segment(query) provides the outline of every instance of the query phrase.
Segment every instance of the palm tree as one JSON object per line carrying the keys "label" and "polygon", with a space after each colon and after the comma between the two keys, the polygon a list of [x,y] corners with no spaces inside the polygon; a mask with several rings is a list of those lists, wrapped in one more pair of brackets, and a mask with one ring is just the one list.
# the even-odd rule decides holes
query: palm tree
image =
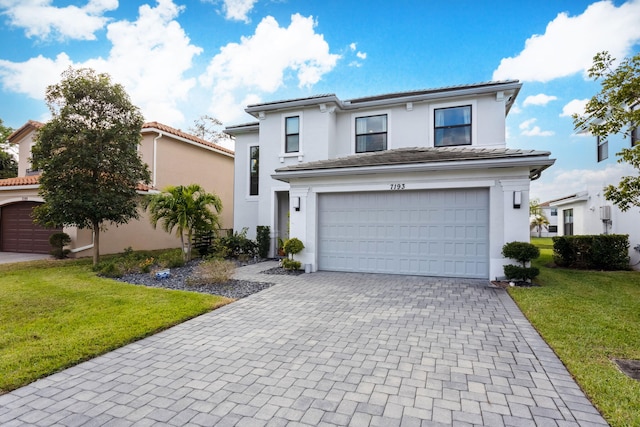
{"label": "palm tree", "polygon": [[188,186],[169,186],[160,194],[150,196],[145,200],[144,208],[150,212],[150,220],[154,228],[160,220],[163,228],[166,232],[171,232],[176,228],[176,234],[180,237],[183,249],[185,247],[185,238],[186,244],[185,261],[190,261],[193,235],[197,231],[208,231],[220,228],[219,215],[222,209],[222,203],[219,197],[214,194],[208,193],[198,184],[192,184]]}
{"label": "palm tree", "polygon": [[541,237],[542,228],[548,229],[549,221],[544,214],[540,214],[535,216],[531,219],[531,224],[530,224],[532,229],[537,228],[538,233],[538,237]]}

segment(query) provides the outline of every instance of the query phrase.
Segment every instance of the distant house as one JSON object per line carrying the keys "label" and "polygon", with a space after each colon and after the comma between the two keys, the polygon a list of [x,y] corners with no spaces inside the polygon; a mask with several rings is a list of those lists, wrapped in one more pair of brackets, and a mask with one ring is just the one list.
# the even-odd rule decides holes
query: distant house
{"label": "distant house", "polygon": [[531,227],[531,236],[536,237],[550,237],[557,236],[558,228],[558,218],[557,209],[555,206],[551,206],[551,203],[561,199],[556,200],[552,200],[541,203],[539,205],[541,212],[549,222],[549,225],[543,226],[539,232],[538,227]]}
{"label": "distant house", "polygon": [[[157,122],[144,123],[141,133],[142,137],[139,153],[144,162],[148,164],[151,172],[151,184],[138,186],[138,192],[142,195],[158,191],[170,185],[188,185],[194,183],[200,184],[209,192],[213,192],[221,198],[223,205],[221,218],[223,228],[233,228],[233,181],[234,153],[230,150],[197,137]],[[50,249],[48,238],[53,231],[64,231],[72,237],[71,249],[74,256],[88,256],[92,253],[93,237],[91,230],[68,227],[58,230],[45,229],[34,223],[31,217],[32,208],[44,202],[38,194],[38,181],[40,172],[31,168],[30,155],[36,131],[43,124],[35,121],[29,121],[9,136],[9,142],[19,146],[19,163],[18,178],[0,179],[0,251],[39,253],[48,253]],[[100,237],[100,252],[105,254],[122,252],[127,246],[137,250],[180,247],[180,240],[175,235],[167,233],[160,228],[153,230],[147,215],[143,214],[140,219],[118,226],[106,224],[108,228]]]}
{"label": "distant house", "polygon": [[521,88],[519,81],[503,81],[414,91],[343,100],[332,94],[251,105],[244,110],[256,118],[257,122],[227,127],[225,131],[236,139],[234,225],[237,230],[247,227],[252,237],[258,224],[270,226],[272,237],[271,255],[275,253],[278,240],[297,236],[306,246],[297,257],[309,271],[323,270],[482,278],[503,276],[502,246],[509,241],[529,241],[529,183],[555,162],[546,151],[507,149],[505,138],[505,119]]}
{"label": "distant house", "polygon": [[632,208],[627,211],[623,212],[613,204],[604,198],[604,189],[600,187],[591,187],[584,191],[550,202],[550,206],[556,208],[558,213],[558,236],[581,235],[614,234],[628,234],[630,245],[629,253],[631,264],[637,264],[640,260],[640,229],[638,225],[640,218],[640,209]]}

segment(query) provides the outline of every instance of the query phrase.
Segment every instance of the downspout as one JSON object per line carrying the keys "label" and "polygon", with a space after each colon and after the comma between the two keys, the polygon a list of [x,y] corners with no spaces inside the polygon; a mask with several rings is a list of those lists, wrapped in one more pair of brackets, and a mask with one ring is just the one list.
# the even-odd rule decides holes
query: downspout
{"label": "downspout", "polygon": [[153,167],[152,182],[152,186],[154,187],[156,186],[156,182],[157,150],[157,143],[159,139],[163,137],[163,133],[159,132],[157,137],[154,138],[153,143]]}
{"label": "downspout", "polygon": [[95,235],[92,231],[92,243],[82,247],[76,248],[70,250],[71,253],[77,253],[86,250],[91,249],[94,247]]}

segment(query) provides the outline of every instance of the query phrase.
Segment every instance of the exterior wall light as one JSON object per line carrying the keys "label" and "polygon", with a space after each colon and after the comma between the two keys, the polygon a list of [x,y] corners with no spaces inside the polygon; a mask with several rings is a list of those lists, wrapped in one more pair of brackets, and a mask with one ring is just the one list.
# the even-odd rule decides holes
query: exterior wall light
{"label": "exterior wall light", "polygon": [[522,202],[522,192],[520,191],[514,191],[513,194],[513,208],[516,209],[520,209]]}
{"label": "exterior wall light", "polygon": [[293,201],[293,207],[295,211],[300,211],[300,197],[294,197],[292,201]]}

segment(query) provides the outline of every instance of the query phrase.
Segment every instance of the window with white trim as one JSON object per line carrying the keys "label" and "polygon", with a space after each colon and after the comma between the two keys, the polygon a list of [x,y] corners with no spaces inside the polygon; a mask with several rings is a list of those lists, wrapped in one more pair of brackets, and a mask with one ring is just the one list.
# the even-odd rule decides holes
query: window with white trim
{"label": "window with white trim", "polygon": [[295,153],[299,152],[300,148],[300,116],[291,116],[285,118],[285,153]]}
{"label": "window with white trim", "polygon": [[249,196],[257,196],[259,193],[259,146],[249,146],[249,155],[250,159],[249,168]]}
{"label": "window with white trim", "polygon": [[356,153],[363,153],[368,152],[383,151],[387,149],[387,115],[385,114],[380,115],[357,117],[355,120],[355,129]]}
{"label": "window with white trim", "polygon": [[471,105],[434,109],[434,147],[440,147],[466,145],[471,145],[472,141],[472,110]]}

